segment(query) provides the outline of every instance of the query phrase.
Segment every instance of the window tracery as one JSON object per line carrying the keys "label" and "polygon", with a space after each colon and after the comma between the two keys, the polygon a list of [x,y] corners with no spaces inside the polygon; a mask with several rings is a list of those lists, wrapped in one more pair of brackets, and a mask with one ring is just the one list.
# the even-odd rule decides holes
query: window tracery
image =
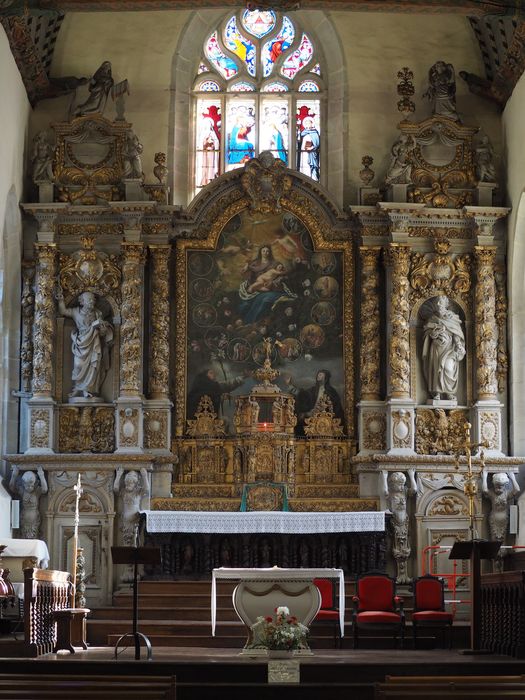
{"label": "window tracery", "polygon": [[318,181],[321,174],[320,154],[321,150],[323,80],[313,40],[286,15],[270,10],[241,10],[227,18],[207,36],[193,85],[195,116],[194,169],[193,176],[194,188],[197,192],[220,174],[240,166],[266,149],[291,167]]}

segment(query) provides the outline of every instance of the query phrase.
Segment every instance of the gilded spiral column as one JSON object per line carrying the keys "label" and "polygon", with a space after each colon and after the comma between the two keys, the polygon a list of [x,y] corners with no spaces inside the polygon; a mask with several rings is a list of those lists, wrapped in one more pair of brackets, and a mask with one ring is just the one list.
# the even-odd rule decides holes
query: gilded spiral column
{"label": "gilded spiral column", "polygon": [[151,345],[149,383],[149,393],[151,398],[156,399],[168,397],[169,365],[169,266],[170,246],[164,245],[150,245],[149,249],[152,263],[151,306]]}
{"label": "gilded spiral column", "polygon": [[142,366],[143,346],[142,337],[143,319],[142,300],[143,278],[143,268],[145,260],[144,246],[140,243],[122,243],[122,297],[120,347],[120,396],[139,396],[142,392]]}
{"label": "gilded spiral column", "polygon": [[477,275],[475,293],[475,341],[476,361],[477,401],[496,399],[498,387],[497,372],[498,334],[496,314],[496,286],[494,265],[496,254],[496,247],[490,246],[474,246],[474,253],[477,269]]}
{"label": "gilded spiral column", "polygon": [[56,245],[49,243],[44,244],[36,243],[35,247],[37,260],[36,266],[34,325],[33,346],[34,344],[32,389],[34,396],[45,397],[51,397],[53,388],[53,357],[55,341],[55,313],[54,294],[57,254]]}
{"label": "gilded spiral column", "polygon": [[391,398],[408,398],[410,394],[410,321],[409,289],[410,247],[405,245],[392,243],[387,252],[387,263],[391,269],[390,318],[391,334],[388,353],[389,365],[389,394]]}
{"label": "gilded spiral column", "polygon": [[360,251],[362,266],[361,315],[360,370],[361,382],[361,400],[370,401],[380,400],[380,311],[379,288],[380,283],[379,256],[381,250],[380,246],[367,247],[362,245]]}

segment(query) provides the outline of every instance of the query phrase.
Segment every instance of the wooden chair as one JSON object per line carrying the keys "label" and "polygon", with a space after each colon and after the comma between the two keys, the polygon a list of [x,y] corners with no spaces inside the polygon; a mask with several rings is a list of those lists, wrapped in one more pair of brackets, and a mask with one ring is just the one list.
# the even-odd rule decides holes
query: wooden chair
{"label": "wooden chair", "polygon": [[356,594],[353,598],[353,611],[352,615],[353,627],[354,648],[358,648],[359,640],[359,631],[365,629],[386,630],[394,634],[395,640],[399,636],[403,648],[405,619],[403,607],[403,599],[395,594],[395,580],[384,573],[370,573],[359,577],[356,582]]}
{"label": "wooden chair", "polygon": [[453,614],[445,611],[444,596],[444,584],[443,580],[431,575],[426,575],[418,578],[413,582],[414,604],[412,616],[412,624],[414,648],[416,648],[417,640],[417,631],[419,627],[429,627],[447,629],[448,631],[449,648],[452,648],[452,632]]}
{"label": "wooden chair", "polygon": [[339,609],[336,603],[336,585],[334,580],[330,579],[319,578],[312,580],[319,590],[321,597],[321,607],[313,622],[323,622],[327,621],[333,623],[334,635],[334,647],[342,648],[342,640],[340,632],[340,618]]}

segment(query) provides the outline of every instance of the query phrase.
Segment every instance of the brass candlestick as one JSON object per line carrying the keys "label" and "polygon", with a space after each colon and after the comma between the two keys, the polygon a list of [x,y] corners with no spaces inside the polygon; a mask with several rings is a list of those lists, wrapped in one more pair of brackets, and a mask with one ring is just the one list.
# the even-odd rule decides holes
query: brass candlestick
{"label": "brass candlestick", "polygon": [[[460,463],[459,459],[464,450],[467,464],[467,472],[464,484],[464,492],[468,498],[469,506],[469,531],[471,540],[475,540],[474,511],[474,500],[478,491],[478,487],[476,481],[476,475],[473,470],[472,465],[472,451],[478,447],[483,447],[487,449],[488,445],[485,441],[481,442],[471,442],[470,438],[471,434],[471,425],[468,421],[464,424],[465,432],[465,442],[458,445],[454,454],[455,458],[455,467],[458,471],[460,467]],[[479,453],[480,463],[480,474],[485,465],[483,449]]]}

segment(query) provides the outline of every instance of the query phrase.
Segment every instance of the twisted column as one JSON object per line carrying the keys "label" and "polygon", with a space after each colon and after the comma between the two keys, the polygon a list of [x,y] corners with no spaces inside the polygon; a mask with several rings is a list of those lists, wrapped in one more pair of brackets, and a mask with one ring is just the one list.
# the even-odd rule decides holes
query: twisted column
{"label": "twisted column", "polygon": [[496,399],[498,389],[497,372],[498,334],[496,314],[496,286],[494,265],[496,254],[496,246],[474,246],[474,254],[477,271],[475,293],[475,338],[476,360],[477,400]]}
{"label": "twisted column", "polygon": [[388,353],[389,365],[389,395],[393,398],[410,398],[410,336],[409,329],[410,317],[409,290],[410,246],[392,243],[387,252],[387,263],[391,270],[390,318],[391,334]]}
{"label": "twisted column", "polygon": [[154,399],[161,398],[167,398],[168,394],[169,368],[169,267],[170,245],[150,245],[149,249],[152,261],[151,310],[151,345],[149,383],[149,389],[150,397]]}
{"label": "twisted column", "polygon": [[53,363],[53,354],[55,342],[55,307],[53,296],[55,283],[57,250],[55,244],[49,243],[44,244],[36,243],[35,247],[37,260],[36,265],[34,326],[33,344],[34,346],[32,387],[34,396],[45,397],[52,397]]}
{"label": "twisted column", "polygon": [[122,250],[123,261],[122,266],[122,298],[120,347],[120,396],[136,396],[142,394],[142,367],[143,345],[142,331],[143,325],[142,291],[143,285],[143,268],[145,260],[144,246],[140,243],[122,243]]}
{"label": "twisted column", "polygon": [[360,251],[362,267],[361,316],[360,320],[361,330],[360,358],[361,400],[379,400],[380,396],[380,304],[379,295],[380,273],[378,264],[381,248],[377,246],[370,247],[362,246]]}

